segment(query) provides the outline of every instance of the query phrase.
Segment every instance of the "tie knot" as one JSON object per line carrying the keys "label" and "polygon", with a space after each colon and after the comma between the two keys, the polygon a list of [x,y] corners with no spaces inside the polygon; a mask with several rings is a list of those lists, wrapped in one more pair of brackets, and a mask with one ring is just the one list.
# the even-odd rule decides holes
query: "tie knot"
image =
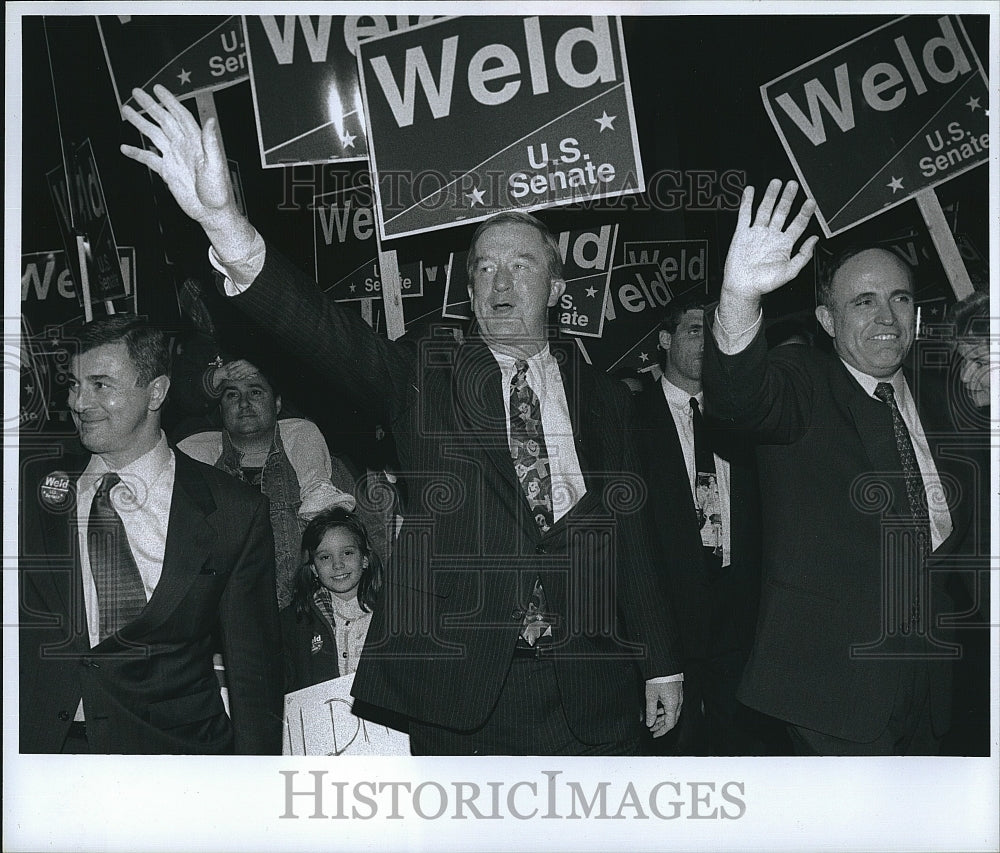
{"label": "tie knot", "polygon": [[114,472],[109,472],[103,476],[98,489],[97,496],[106,500],[110,494],[110,490],[116,485],[121,482],[120,476]]}
{"label": "tie knot", "polygon": [[692,414],[696,416],[700,414],[700,405],[696,397],[691,397],[689,401],[690,406]]}
{"label": "tie knot", "polygon": [[522,359],[517,359],[515,362],[515,373],[512,377],[511,384],[516,385],[525,378],[528,368],[528,364],[526,360]]}
{"label": "tie knot", "polygon": [[883,402],[891,405],[890,401],[894,401],[894,389],[891,383],[887,382],[878,382],[874,392],[874,396]]}

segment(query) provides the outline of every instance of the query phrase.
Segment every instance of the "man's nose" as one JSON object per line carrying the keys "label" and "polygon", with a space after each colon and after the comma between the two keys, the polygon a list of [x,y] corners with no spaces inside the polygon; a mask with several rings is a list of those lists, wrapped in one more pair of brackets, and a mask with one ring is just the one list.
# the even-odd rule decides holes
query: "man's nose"
{"label": "man's nose", "polygon": [[875,321],[887,325],[893,325],[897,320],[896,315],[891,305],[887,302],[877,303]]}
{"label": "man's nose", "polygon": [[78,413],[82,412],[88,407],[90,400],[89,396],[82,385],[70,390],[68,398],[68,404],[71,410]]}
{"label": "man's nose", "polygon": [[504,266],[498,268],[493,280],[493,289],[499,291],[504,291],[510,288],[512,284],[512,275]]}

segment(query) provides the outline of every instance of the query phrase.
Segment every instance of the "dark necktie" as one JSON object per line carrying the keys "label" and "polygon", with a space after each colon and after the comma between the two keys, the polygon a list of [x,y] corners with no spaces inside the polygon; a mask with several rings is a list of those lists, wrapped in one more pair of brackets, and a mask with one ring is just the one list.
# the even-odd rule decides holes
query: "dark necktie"
{"label": "dark necktie", "polygon": [[[549,530],[553,523],[551,475],[542,425],[539,398],[527,381],[527,361],[520,359],[515,362],[515,373],[511,380],[510,401],[510,437],[511,455],[517,476],[536,522],[543,532]],[[552,632],[546,616],[546,600],[540,579],[536,578],[533,590],[528,600],[520,637],[532,647],[540,637]]]}
{"label": "dark necktie", "polygon": [[694,453],[697,473],[716,473],[714,454],[711,449],[708,439],[704,421],[697,398],[691,396],[690,401],[694,441]]}
{"label": "dark necktie", "polygon": [[920,605],[917,576],[921,571],[923,563],[931,549],[931,538],[928,507],[922,475],[914,451],[910,435],[898,406],[891,383],[879,381],[873,394],[887,405],[891,412],[895,442],[905,483],[908,503],[916,530],[916,559],[909,561],[904,574],[904,588],[900,593],[903,607],[908,600],[911,606],[909,620],[903,620],[902,633],[909,633],[910,625],[918,620]]}
{"label": "dark necktie", "polygon": [[103,477],[92,503],[87,530],[88,554],[97,592],[99,612],[99,641],[102,641],[136,618],[146,604],[144,586],[129,545],[123,522],[110,500],[110,490],[121,481],[118,473],[108,473]]}

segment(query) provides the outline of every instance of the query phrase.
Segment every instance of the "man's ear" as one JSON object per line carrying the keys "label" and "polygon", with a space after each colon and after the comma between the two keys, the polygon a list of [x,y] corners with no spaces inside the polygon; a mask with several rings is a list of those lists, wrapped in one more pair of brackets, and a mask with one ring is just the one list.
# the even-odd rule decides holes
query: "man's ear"
{"label": "man's ear", "polygon": [[831,338],[835,338],[835,328],[832,313],[826,305],[818,305],[815,310],[815,316],[826,332]]}
{"label": "man's ear", "polygon": [[669,352],[672,338],[671,334],[664,329],[661,329],[658,334],[658,343],[660,348],[665,352]]}
{"label": "man's ear", "polygon": [[280,395],[276,395],[275,400],[276,414],[280,414],[282,406],[282,400]]}
{"label": "man's ear", "polygon": [[149,386],[150,390],[150,400],[148,405],[149,411],[157,411],[162,407],[166,399],[170,384],[170,378],[164,374],[152,380]]}
{"label": "man's ear", "polygon": [[560,278],[554,278],[550,280],[550,292],[547,304],[550,307],[555,306],[563,294],[566,288],[566,282]]}

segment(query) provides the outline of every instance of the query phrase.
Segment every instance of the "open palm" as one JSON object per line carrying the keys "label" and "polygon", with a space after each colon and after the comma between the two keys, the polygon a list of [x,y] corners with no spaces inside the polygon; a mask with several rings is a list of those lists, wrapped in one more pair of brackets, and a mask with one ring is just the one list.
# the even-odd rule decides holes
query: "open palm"
{"label": "open palm", "polygon": [[815,209],[815,203],[809,199],[804,202],[798,214],[785,230],[784,226],[798,188],[796,181],[789,181],[782,192],[780,180],[771,180],[755,216],[751,222],[754,191],[750,185],[744,190],[735,231],[727,256],[725,268],[725,286],[733,292],[747,299],[758,298],[777,289],[795,277],[812,256],[813,249],[818,239],[814,236],[807,239],[797,253],[793,253],[795,245],[803,233]]}
{"label": "open palm", "polygon": [[149,115],[148,120],[129,106],[123,108],[122,117],[139,130],[157,148],[156,152],[127,145],[120,146],[122,153],[147,166],[162,178],[180,207],[188,216],[207,227],[216,226],[221,218],[232,215],[235,205],[228,169],[223,157],[216,120],[210,118],[202,129],[189,111],[163,86],[155,86],[154,90],[159,102],[140,89],[133,89],[133,96]]}

